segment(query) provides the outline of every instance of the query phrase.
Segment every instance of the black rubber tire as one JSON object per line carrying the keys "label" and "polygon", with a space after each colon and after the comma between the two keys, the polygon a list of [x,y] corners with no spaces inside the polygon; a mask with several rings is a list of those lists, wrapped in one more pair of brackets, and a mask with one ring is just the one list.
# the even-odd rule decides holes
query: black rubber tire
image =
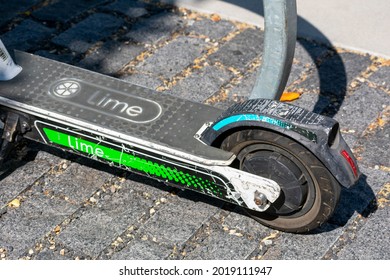
{"label": "black rubber tire", "polygon": [[339,184],[332,175],[314,155],[302,145],[286,136],[268,130],[255,130],[251,129],[235,132],[224,139],[221,144],[222,149],[234,152],[237,156],[235,167],[276,181],[281,187],[281,195],[266,212],[259,212],[245,209],[249,215],[259,222],[272,228],[288,232],[301,233],[311,231],[326,222],[333,213],[339,199],[341,188]]}

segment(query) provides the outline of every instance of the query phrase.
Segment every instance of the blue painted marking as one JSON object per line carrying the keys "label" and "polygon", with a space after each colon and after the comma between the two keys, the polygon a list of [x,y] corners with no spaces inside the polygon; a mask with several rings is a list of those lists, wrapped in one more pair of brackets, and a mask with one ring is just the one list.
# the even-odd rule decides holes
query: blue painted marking
{"label": "blue painted marking", "polygon": [[226,126],[230,124],[235,122],[246,121],[256,121],[263,122],[278,126],[284,128],[289,128],[288,124],[279,120],[265,116],[252,114],[243,114],[239,115],[231,116],[227,118],[222,120],[213,126],[213,130],[217,131]]}

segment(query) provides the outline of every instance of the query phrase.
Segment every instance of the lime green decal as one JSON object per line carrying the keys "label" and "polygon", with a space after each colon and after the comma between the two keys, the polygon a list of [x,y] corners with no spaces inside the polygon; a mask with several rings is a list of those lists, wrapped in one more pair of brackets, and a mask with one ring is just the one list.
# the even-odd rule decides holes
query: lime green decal
{"label": "lime green decal", "polygon": [[98,157],[110,162],[113,162],[153,176],[161,179],[193,188],[203,192],[210,191],[215,195],[219,196],[223,196],[223,194],[219,187],[212,181],[181,171],[175,169],[165,165],[154,162],[150,160],[144,159],[139,156],[134,155],[95,143],[47,128],[43,128],[46,135],[51,142],[89,155]]}

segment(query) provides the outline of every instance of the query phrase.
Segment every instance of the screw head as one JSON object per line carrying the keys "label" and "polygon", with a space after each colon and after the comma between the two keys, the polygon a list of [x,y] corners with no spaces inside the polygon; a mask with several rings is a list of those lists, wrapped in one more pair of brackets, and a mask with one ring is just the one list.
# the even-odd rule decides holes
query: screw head
{"label": "screw head", "polygon": [[265,205],[267,202],[268,201],[265,195],[257,191],[255,191],[254,196],[254,201],[256,205],[261,206]]}

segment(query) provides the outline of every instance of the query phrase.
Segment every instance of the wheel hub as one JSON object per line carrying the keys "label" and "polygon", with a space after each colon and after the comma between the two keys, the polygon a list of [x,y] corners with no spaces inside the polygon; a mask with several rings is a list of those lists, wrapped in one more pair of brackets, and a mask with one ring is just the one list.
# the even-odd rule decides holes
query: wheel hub
{"label": "wheel hub", "polygon": [[281,195],[271,206],[268,211],[280,215],[289,215],[301,209],[307,198],[308,186],[308,174],[304,174],[307,172],[303,165],[293,156],[286,150],[266,144],[253,144],[241,150],[237,157],[240,162],[240,169],[250,173],[274,180],[276,182],[281,186]]}

